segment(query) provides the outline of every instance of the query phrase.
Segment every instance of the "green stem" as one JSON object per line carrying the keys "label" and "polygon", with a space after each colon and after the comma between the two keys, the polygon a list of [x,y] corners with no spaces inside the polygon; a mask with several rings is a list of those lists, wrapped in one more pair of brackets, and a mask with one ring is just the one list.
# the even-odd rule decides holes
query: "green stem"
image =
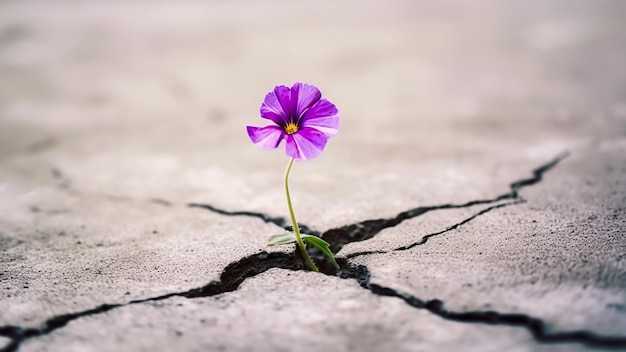
{"label": "green stem", "polygon": [[302,253],[307,265],[315,272],[319,272],[318,268],[317,268],[308,254],[306,247],[302,239],[300,234],[300,230],[296,220],[292,205],[289,189],[288,180],[290,172],[294,162],[294,158],[291,158],[288,164],[285,174],[285,187],[287,203],[294,233],[296,237],[297,243]]}

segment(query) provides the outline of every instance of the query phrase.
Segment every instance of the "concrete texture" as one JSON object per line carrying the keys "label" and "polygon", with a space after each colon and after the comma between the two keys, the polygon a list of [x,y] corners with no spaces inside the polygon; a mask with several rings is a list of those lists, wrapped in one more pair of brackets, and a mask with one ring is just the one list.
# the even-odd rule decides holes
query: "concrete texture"
{"label": "concrete texture", "polygon": [[[0,350],[9,351],[221,350],[226,351],[383,351],[462,350],[565,351],[603,348],[626,349],[626,71],[622,60],[626,55],[626,6],[618,1],[562,1],[459,2],[315,2],[249,1],[157,4],[149,2],[2,2],[0,6]],[[292,246],[265,248],[265,238],[287,226],[281,175],[287,162],[283,151],[265,152],[250,145],[243,127],[265,123],[257,115],[262,96],[276,84],[314,82],[341,111],[341,130],[317,160],[295,164],[291,184],[297,215],[308,231],[329,240],[342,265],[338,273],[322,262],[326,275],[306,272]]]}

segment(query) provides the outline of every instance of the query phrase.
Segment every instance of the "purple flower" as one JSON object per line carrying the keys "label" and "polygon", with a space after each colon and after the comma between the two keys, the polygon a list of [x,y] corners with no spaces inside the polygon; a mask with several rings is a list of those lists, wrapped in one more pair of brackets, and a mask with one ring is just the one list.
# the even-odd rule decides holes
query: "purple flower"
{"label": "purple flower", "polygon": [[276,125],[261,127],[247,126],[247,132],[253,143],[265,149],[274,149],[278,147],[282,140],[286,140],[286,155],[301,160],[309,160],[319,155],[323,150],[329,138],[338,133],[339,121],[338,111],[334,104],[325,99],[321,99],[321,93],[317,87],[309,84],[297,82],[291,88],[284,86],[277,86],[267,94],[260,108],[260,117],[272,120]]}

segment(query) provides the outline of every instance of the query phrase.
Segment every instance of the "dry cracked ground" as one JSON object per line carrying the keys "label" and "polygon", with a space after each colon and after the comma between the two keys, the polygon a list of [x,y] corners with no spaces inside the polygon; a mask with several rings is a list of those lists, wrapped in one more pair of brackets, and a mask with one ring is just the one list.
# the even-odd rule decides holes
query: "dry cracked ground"
{"label": "dry cracked ground", "polygon": [[[621,1],[379,1],[234,1],[196,2],[0,2],[0,351],[573,351],[626,348],[626,21],[626,4]],[[341,267],[337,271],[312,251],[324,274],[306,271],[294,246],[265,247],[266,237],[288,226],[281,178],[287,161],[283,151],[264,152],[247,140],[245,125],[263,124],[257,113],[262,98],[273,86],[297,81],[314,82],[341,111],[341,130],[317,160],[295,164],[291,185],[296,211],[304,231],[330,241]]]}

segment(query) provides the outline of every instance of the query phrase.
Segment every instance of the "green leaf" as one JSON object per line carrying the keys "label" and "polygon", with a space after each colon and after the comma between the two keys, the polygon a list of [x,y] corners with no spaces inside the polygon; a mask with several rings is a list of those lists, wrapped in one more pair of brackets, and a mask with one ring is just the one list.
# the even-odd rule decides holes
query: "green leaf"
{"label": "green leaf", "polygon": [[297,241],[294,233],[289,232],[285,232],[285,233],[278,234],[268,237],[268,246],[281,245],[286,244],[293,243]]}
{"label": "green leaf", "polygon": [[310,235],[302,235],[303,240],[308,243],[316,247],[322,251],[322,252],[331,262],[338,270],[339,266],[335,260],[333,254],[330,250],[330,244],[322,239],[318,237]]}

